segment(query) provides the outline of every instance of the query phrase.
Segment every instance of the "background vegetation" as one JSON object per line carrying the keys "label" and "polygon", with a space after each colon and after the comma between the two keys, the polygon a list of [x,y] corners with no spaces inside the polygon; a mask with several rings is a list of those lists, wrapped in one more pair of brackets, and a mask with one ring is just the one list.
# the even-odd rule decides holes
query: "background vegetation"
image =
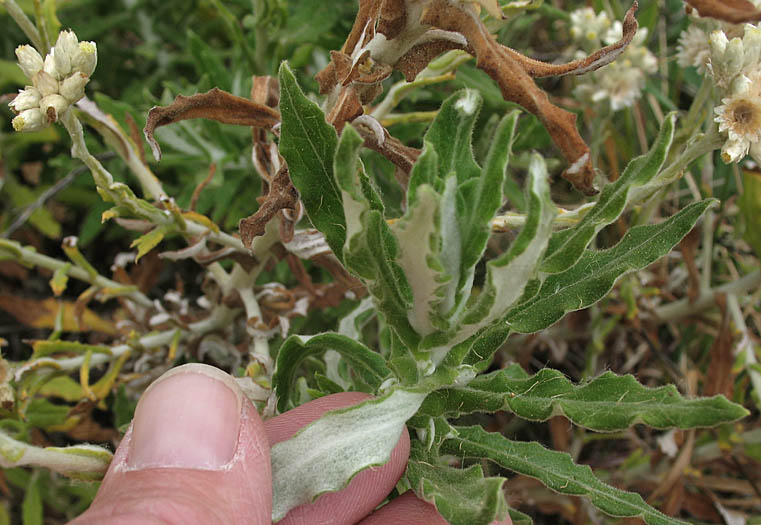
{"label": "background vegetation", "polygon": [[[750,379],[761,370],[739,351],[758,352],[761,323],[757,285],[740,290],[740,303],[712,292],[758,269],[753,233],[758,227],[758,205],[739,205],[760,174],[754,165],[725,165],[716,153],[693,164],[687,174],[652,206],[639,208],[602,231],[594,241],[599,248],[615,244],[630,225],[671,215],[692,200],[713,196],[721,203],[670,255],[641,272],[625,277],[610,295],[592,307],[571,314],[553,327],[534,335],[513,335],[495,357],[494,370],[515,361],[530,373],[550,364],[577,382],[609,370],[633,374],[646,386],[674,383],[685,396],[722,394],[751,410],[751,417],[712,429],[663,432],[638,426],[612,434],[594,434],[573,426],[562,415],[544,423],[530,423],[500,412],[463,421],[527,441],[535,440],[571,454],[579,463],[591,465],[601,478],[619,487],[637,492],[666,513],[701,523],[761,523],[761,436],[757,395]],[[81,40],[96,40],[100,61],[87,93],[145,148],[141,134],[150,107],[216,87],[247,98],[254,75],[275,75],[282,60],[288,59],[305,93],[318,93],[313,75],[327,65],[330,50],[339,49],[350,30],[357,7],[355,0],[120,0],[112,3],[93,0],[19,1],[28,14],[40,8],[49,24],[73,29]],[[140,234],[100,216],[110,207],[94,190],[93,180],[69,154],[70,142],[60,126],[29,134],[13,133],[10,111],[0,104],[0,236],[34,247],[40,253],[66,260],[61,240],[77,235],[81,252],[101,275],[137,285],[143,293],[175,302],[179,313],[202,295],[205,281],[193,261],[168,261],[151,252],[126,269],[115,263]],[[539,81],[556,103],[579,114],[579,129],[591,147],[595,165],[614,179],[630,159],[648,150],[669,110],[687,111],[703,80],[695,69],[679,67],[675,60],[677,39],[688,23],[681,0],[643,1],[636,18],[649,33],[645,43],[658,59],[657,73],[648,76],[642,96],[632,107],[613,113],[607,104],[587,104],[574,95],[575,78],[563,77]],[[160,165],[147,158],[166,190],[183,210],[193,207],[229,232],[256,210],[262,183],[251,167],[251,130],[195,119],[163,129],[160,138],[164,154]],[[86,284],[71,281],[60,297],[50,297],[50,273],[0,259],[0,334],[3,358],[10,362],[27,360],[33,351],[27,341],[47,339],[53,329],[63,328],[66,339],[94,345],[136,337],[121,301],[89,301]],[[0,428],[12,428],[32,444],[61,446],[84,442],[115,445],[131,414],[141,387],[155,375],[137,367],[130,377],[120,377],[104,399],[83,402],[77,376],[51,383],[28,402],[22,423],[7,406]],[[96,482],[74,482],[46,470],[15,468],[0,470],[0,523],[64,523],[87,507],[98,487]],[[461,66],[452,80],[415,91],[396,108],[398,122],[387,122],[390,132],[407,144],[421,148],[423,134],[444,99],[461,87],[476,87],[485,98],[474,136],[476,159],[485,158],[489,133],[512,105],[504,101],[496,85],[471,62]],[[531,56],[551,61],[570,56],[569,13],[582,3],[551,0],[505,23],[498,31],[500,42]],[[548,158],[554,202],[572,208],[586,201],[558,176],[563,167],[545,129],[527,113],[520,118],[514,157],[505,190],[510,202],[504,212],[524,212],[522,188],[532,148]],[[581,499],[554,494],[531,478],[511,475],[505,489],[511,505],[533,516],[538,523],[585,523],[605,521]],[[13,93],[27,82],[13,59],[16,46],[27,40],[0,6],[0,93]],[[348,299],[290,319],[292,333],[309,334],[332,328],[357,303]],[[402,193],[394,182],[394,167],[378,155],[366,152],[363,159],[391,214],[401,215]],[[91,152],[100,158],[116,179],[137,187],[136,181],[109,146],[93,133],[85,135]],[[284,260],[265,269],[258,282],[281,281],[288,290],[301,285]],[[211,344],[175,361],[198,359],[234,371],[239,363],[217,357]],[[587,4],[620,20],[629,5],[618,0],[597,1]],[[516,232],[511,230],[491,238],[489,251],[499,253]],[[329,283],[332,277],[317,265],[305,265],[312,282]],[[184,248],[182,239],[167,238],[161,250]],[[274,350],[283,340],[276,336],[270,345]],[[709,297],[707,306],[696,299]]]}

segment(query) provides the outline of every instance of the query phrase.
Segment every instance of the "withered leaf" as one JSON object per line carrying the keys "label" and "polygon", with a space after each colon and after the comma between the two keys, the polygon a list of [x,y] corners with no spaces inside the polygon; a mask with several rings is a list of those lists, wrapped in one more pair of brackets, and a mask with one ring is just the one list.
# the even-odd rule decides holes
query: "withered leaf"
{"label": "withered leaf", "polygon": [[586,57],[563,64],[551,64],[527,57],[510,48],[503,46],[504,51],[512,56],[515,60],[519,62],[529,75],[535,78],[573,74],[577,75],[587,73],[600,68],[612,62],[619,57],[631,42],[638,29],[638,23],[634,15],[638,7],[636,0],[626,14],[622,26],[623,37],[618,41],[600,49]]}
{"label": "withered leaf", "polygon": [[697,10],[701,17],[709,17],[735,24],[741,24],[739,23],[761,21],[761,11],[757,10],[755,5],[748,0],[684,0],[688,5]]}
{"label": "withered leaf", "polygon": [[449,31],[458,32],[464,36],[475,52],[478,67],[491,76],[498,84],[505,100],[515,102],[534,114],[541,120],[555,143],[570,165],[562,175],[579,190],[587,194],[597,193],[593,183],[594,178],[589,149],[576,128],[576,116],[556,106],[550,102],[545,92],[540,89],[519,62],[497,42],[478,17],[465,12],[445,0],[432,0],[426,7],[421,18],[423,23]]}
{"label": "withered leaf", "polygon": [[263,235],[266,224],[282,209],[296,209],[299,197],[298,192],[291,181],[287,167],[284,165],[273,179],[269,187],[268,193],[264,196],[259,208],[252,216],[242,219],[239,223],[239,230],[243,244],[249,249],[255,237]]}
{"label": "withered leaf", "polygon": [[384,0],[381,7],[376,31],[386,36],[387,39],[392,39],[399,35],[404,28],[407,19],[406,4],[405,0]]}
{"label": "withered leaf", "polygon": [[114,323],[109,320],[100,317],[90,309],[84,308],[78,313],[76,303],[69,301],[63,301],[52,298],[41,300],[28,299],[2,294],[0,298],[0,308],[11,315],[22,324],[36,328],[53,329],[59,308],[64,308],[63,321],[63,330],[69,332],[77,332],[91,330],[110,335],[117,335],[118,331]]}
{"label": "withered leaf", "polygon": [[421,71],[434,59],[443,53],[450,50],[457,49],[463,49],[474,54],[467,46],[463,46],[451,40],[443,39],[437,39],[416,45],[413,47],[399,59],[395,65],[395,69],[404,74],[406,82],[412,82]]}
{"label": "withered leaf", "polygon": [[265,128],[270,129],[281,120],[279,113],[274,109],[247,99],[233,95],[217,88],[214,88],[208,92],[187,97],[179,94],[171,105],[165,106],[156,106],[150,110],[144,131],[145,137],[151,146],[155,159],[160,161],[161,155],[160,148],[153,135],[156,128],[174,123],[183,120],[199,118],[214,120],[222,123]]}

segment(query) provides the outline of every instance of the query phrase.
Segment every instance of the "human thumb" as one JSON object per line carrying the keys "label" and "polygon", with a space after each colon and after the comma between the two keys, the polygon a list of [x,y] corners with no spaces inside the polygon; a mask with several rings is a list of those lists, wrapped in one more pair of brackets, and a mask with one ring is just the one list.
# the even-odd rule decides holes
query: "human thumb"
{"label": "human thumb", "polygon": [[133,421],[117,450],[92,506],[71,524],[177,524],[240,523],[262,525],[271,523],[271,478],[269,445],[262,421],[252,404],[241,391],[232,377],[218,369],[203,364],[188,364],[173,369],[163,375],[148,388],[138,403]]}

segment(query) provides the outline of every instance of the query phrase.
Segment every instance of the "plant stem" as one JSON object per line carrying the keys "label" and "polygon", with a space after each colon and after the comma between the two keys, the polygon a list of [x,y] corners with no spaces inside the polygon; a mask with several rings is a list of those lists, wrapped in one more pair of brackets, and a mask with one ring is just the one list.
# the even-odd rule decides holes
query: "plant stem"
{"label": "plant stem", "polygon": [[715,294],[718,293],[735,294],[733,295],[745,294],[757,288],[761,285],[761,270],[757,270],[737,280],[712,289],[702,291],[697,299],[693,301],[686,298],[672,303],[660,306],[654,310],[654,314],[660,321],[667,322],[671,321],[695,314],[710,308],[715,305]]}
{"label": "plant stem", "polygon": [[[138,339],[136,343],[118,345],[111,347],[111,354],[92,354],[90,358],[90,366],[94,367],[119,358],[123,354],[133,350],[137,346],[147,349],[151,349],[169,345],[175,336],[177,329],[176,327],[157,334],[146,335]],[[204,335],[210,332],[229,326],[239,310],[230,308],[220,305],[213,310],[210,316],[205,319],[189,325],[186,329],[180,328],[181,332],[180,341],[192,336]],[[84,355],[70,358],[56,359],[44,358],[27,363],[24,367],[17,369],[16,373],[17,377],[29,367],[33,367],[34,363],[42,361],[49,362],[61,370],[79,370],[84,360]]]}
{"label": "plant stem", "polygon": [[741,333],[741,340],[738,345],[737,353],[744,353],[746,370],[748,372],[755,395],[755,401],[757,405],[761,410],[761,375],[756,369],[758,362],[755,352],[741,308],[736,294],[727,294],[727,305],[736,329]]}
{"label": "plant stem", "polygon": [[[596,204],[594,202],[584,204],[573,210],[568,210],[558,207],[558,213],[553,220],[553,228],[571,227],[578,223],[592,208]],[[510,212],[497,216],[491,220],[490,225],[492,232],[507,232],[524,226],[526,222],[526,215],[519,213]]]}
{"label": "plant stem", "polygon": [[98,287],[116,290],[123,289],[125,293],[116,293],[115,295],[126,298],[145,308],[153,308],[153,302],[141,292],[125,285],[99,275],[93,276],[85,269],[36,252],[31,248],[25,247],[14,241],[0,239],[0,253],[7,254],[22,264],[27,265],[38,266],[53,271],[61,270],[65,272],[67,276],[86,282]]}
{"label": "plant stem", "polygon": [[38,30],[32,22],[18,5],[15,0],[0,0],[0,3],[4,5],[8,13],[22,30],[35,48],[44,56],[47,52],[47,50],[43,45],[43,41]]}

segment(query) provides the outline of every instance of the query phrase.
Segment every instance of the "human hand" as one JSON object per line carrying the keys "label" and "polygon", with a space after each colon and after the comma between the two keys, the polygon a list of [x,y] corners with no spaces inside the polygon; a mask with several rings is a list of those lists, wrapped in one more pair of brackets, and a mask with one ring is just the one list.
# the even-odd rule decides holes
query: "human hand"
{"label": "human hand", "polygon": [[[288,439],[302,427],[330,410],[355,404],[369,396],[359,393],[343,393],[323,397],[264,422],[230,375],[210,366],[191,363],[169,371],[153,383],[139,401],[133,422],[123,439],[91,507],[69,525],[102,524],[106,525],[163,524],[232,524],[263,525],[271,523],[272,491],[269,449],[276,443]],[[433,525],[446,524],[435,508],[409,492],[373,512],[393,488],[405,470],[410,448],[409,436],[405,428],[387,464],[361,472],[341,491],[323,495],[317,501],[292,509],[280,524],[408,525],[419,524]],[[512,524],[508,518],[502,525]]]}

